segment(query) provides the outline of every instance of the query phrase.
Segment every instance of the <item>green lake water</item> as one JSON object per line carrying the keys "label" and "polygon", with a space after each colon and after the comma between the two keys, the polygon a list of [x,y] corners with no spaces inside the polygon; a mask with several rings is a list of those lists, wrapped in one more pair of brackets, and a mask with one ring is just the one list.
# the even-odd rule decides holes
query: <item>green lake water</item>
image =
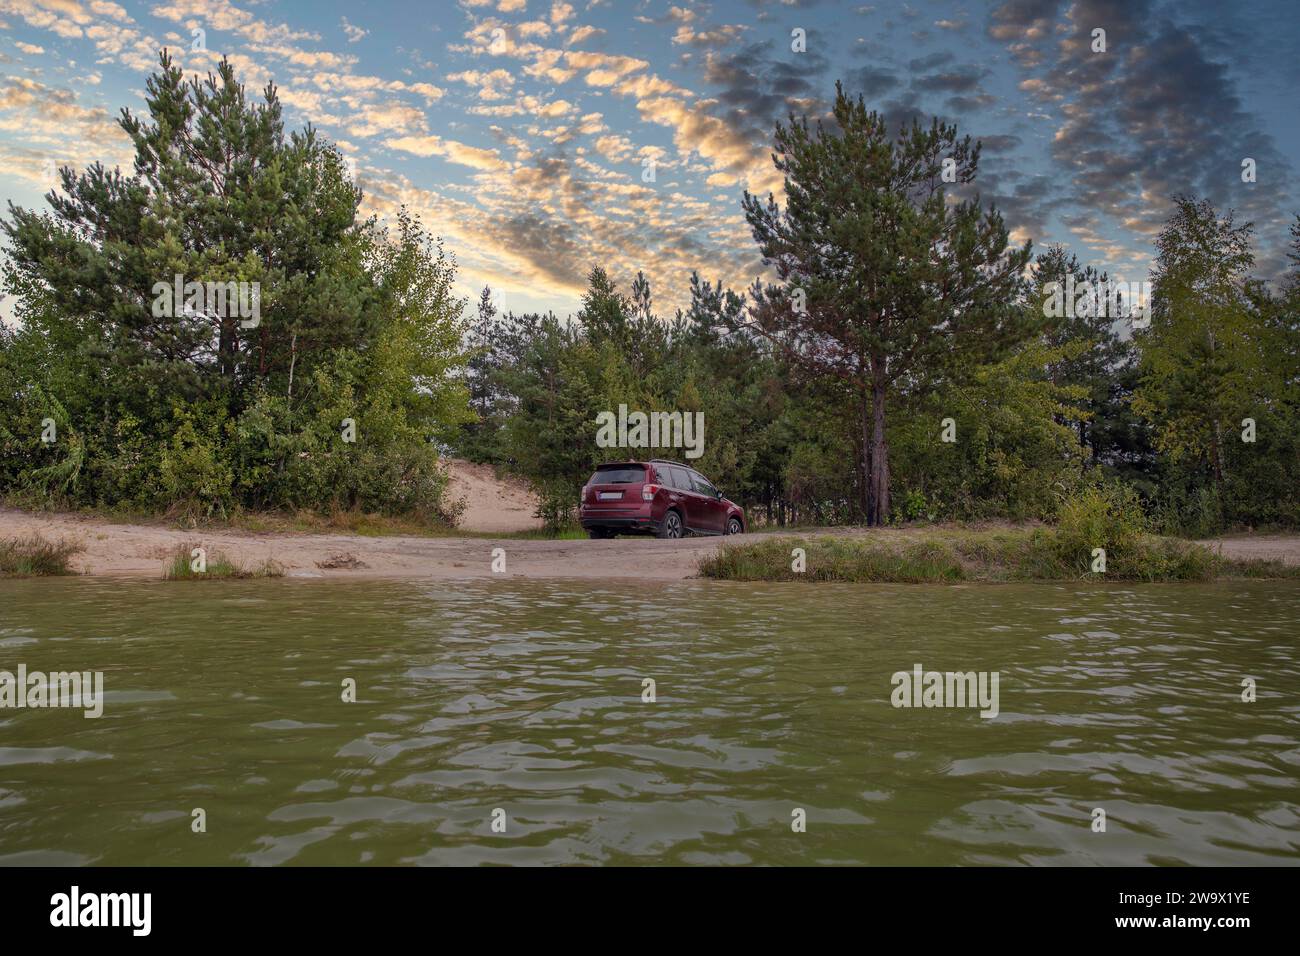
{"label": "green lake water", "polygon": [[[1050,864],[1295,864],[1300,857],[1300,589],[1294,582],[1143,586],[921,586],[757,585],[705,582],[613,588],[596,582],[131,582],[52,579],[0,582],[0,671],[102,670],[106,693],[103,717],[87,720],[79,710],[0,709],[0,864]],[[929,670],[999,672],[999,716],[983,720],[974,708],[893,708],[891,675],[919,663]],[[1257,701],[1241,701],[1243,678],[1256,680]],[[193,809],[206,811],[206,833],[191,831]],[[357,703],[341,700],[346,678],[356,680]],[[793,810],[805,811],[807,832],[792,832]],[[1093,809],[1106,811],[1106,832],[1093,832]],[[655,680],[656,701],[643,702],[643,679]],[[505,833],[492,831],[494,810],[504,811]]]}

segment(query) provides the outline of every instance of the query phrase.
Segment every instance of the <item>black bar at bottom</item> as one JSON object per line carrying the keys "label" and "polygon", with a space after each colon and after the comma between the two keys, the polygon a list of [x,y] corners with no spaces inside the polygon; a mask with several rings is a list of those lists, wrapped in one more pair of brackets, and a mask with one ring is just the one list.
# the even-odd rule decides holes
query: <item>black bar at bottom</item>
{"label": "black bar at bottom", "polygon": [[[377,869],[235,868],[0,869],[0,910],[7,940],[78,933],[79,941],[246,942],[339,943],[397,937],[495,945],[515,935],[525,944],[602,939],[614,946],[685,944],[681,927],[699,926],[697,935],[771,942],[768,934],[803,931],[825,941],[828,933],[849,933],[858,940],[899,931],[919,943],[964,940],[967,946],[1026,938],[1041,942],[1089,939],[1176,940],[1179,946],[1195,940],[1221,947],[1241,941],[1280,937],[1293,924],[1294,868],[1273,869],[655,869]],[[117,926],[81,925],[117,921]]]}

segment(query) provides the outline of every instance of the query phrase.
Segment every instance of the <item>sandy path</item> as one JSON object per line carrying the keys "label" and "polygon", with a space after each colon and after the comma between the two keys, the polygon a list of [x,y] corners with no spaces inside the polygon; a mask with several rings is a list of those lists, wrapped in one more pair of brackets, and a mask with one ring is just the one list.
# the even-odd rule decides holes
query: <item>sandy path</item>
{"label": "sandy path", "polygon": [[[158,525],[119,524],[73,515],[29,513],[0,509],[0,538],[38,533],[50,540],[67,539],[82,542],[86,550],[73,559],[74,567],[87,574],[161,577],[166,559],[182,544],[198,544],[210,551],[220,551],[248,566],[270,558],[282,564],[291,577],[392,577],[463,578],[495,576],[491,568],[494,547],[506,550],[506,576],[541,578],[627,578],[672,580],[693,576],[700,553],[717,546],[721,538],[703,538],[672,541],[649,538],[622,538],[611,541],[573,540],[527,540],[447,537],[439,538],[302,533],[261,533],[232,530],[180,530]],[[338,553],[348,553],[368,565],[363,569],[318,569],[317,564]]]}
{"label": "sandy path", "polygon": [[[722,544],[722,538],[690,538],[674,541],[640,537],[620,538],[610,541],[576,540],[526,540],[479,538],[374,537],[345,534],[179,530],[160,525],[120,524],[67,514],[35,514],[0,508],[0,538],[37,532],[48,539],[70,539],[84,543],[86,550],[73,561],[79,571],[98,576],[161,577],[166,558],[180,545],[198,543],[210,551],[219,550],[247,565],[271,558],[283,565],[290,576],[306,577],[463,578],[494,577],[491,569],[493,548],[505,549],[506,576],[534,578],[677,580],[694,576],[700,556]],[[1270,557],[1300,564],[1300,536],[1231,537],[1206,543],[1233,557]],[[356,569],[319,569],[316,564],[340,553],[353,555],[368,567]],[[907,529],[872,532],[848,530],[813,533],[846,534],[909,535]]]}
{"label": "sandy path", "polygon": [[452,502],[463,502],[464,508],[457,526],[464,530],[492,533],[528,530],[541,527],[543,523],[536,516],[537,499],[522,480],[497,478],[491,466],[481,465],[458,459],[443,459],[450,477],[448,496]]}
{"label": "sandy path", "polygon": [[1244,559],[1271,559],[1280,560],[1290,564],[1300,564],[1300,536],[1267,534],[1250,536],[1233,535],[1216,539],[1204,540],[1197,542],[1218,551],[1225,557]]}

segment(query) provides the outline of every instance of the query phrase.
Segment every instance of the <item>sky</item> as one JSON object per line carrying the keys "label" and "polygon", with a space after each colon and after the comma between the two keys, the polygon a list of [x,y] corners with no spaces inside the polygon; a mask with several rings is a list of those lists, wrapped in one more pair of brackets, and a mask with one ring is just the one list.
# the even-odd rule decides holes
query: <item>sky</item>
{"label": "sky", "polygon": [[[764,271],[739,205],[744,191],[783,194],[771,157],[772,128],[790,115],[826,117],[837,80],[896,125],[937,116],[984,143],[977,185],[982,200],[1001,210],[1016,242],[1063,243],[1082,260],[1128,282],[1148,278],[1155,239],[1176,192],[1207,198],[1256,224],[1259,275],[1281,274],[1288,226],[1300,208],[1295,162],[1300,144],[1300,25],[1295,2],[1115,0],[873,3],[789,0],[447,0],[361,3],[324,0],[143,0],[0,0],[0,199],[29,208],[44,208],[54,166],[131,165],[132,153],[117,120],[121,106],[143,112],[145,81],[165,46],[186,71],[204,75],[226,55],[254,94],[275,81],[288,129],[313,124],[345,154],[366,196],[361,212],[388,218],[406,204],[458,259],[458,290],[472,300],[486,284],[500,310],[576,312],[589,269],[603,265],[624,290],[644,270],[661,315],[686,304],[691,270],[741,289]],[[1242,182],[1242,161],[1254,159],[1256,182]],[[1093,51],[1096,29],[1105,30],[1105,51]],[[0,317],[12,317],[11,301],[0,303]]]}

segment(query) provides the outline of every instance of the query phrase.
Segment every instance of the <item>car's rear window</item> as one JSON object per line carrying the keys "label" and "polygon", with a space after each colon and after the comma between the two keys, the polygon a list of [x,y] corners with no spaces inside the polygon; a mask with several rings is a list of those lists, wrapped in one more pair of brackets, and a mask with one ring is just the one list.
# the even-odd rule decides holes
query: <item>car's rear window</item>
{"label": "car's rear window", "polygon": [[645,482],[645,471],[643,466],[615,466],[598,468],[589,481],[588,484],[640,484]]}
{"label": "car's rear window", "polygon": [[691,491],[690,481],[686,478],[686,473],[681,469],[662,465],[656,466],[661,479],[673,489]]}

